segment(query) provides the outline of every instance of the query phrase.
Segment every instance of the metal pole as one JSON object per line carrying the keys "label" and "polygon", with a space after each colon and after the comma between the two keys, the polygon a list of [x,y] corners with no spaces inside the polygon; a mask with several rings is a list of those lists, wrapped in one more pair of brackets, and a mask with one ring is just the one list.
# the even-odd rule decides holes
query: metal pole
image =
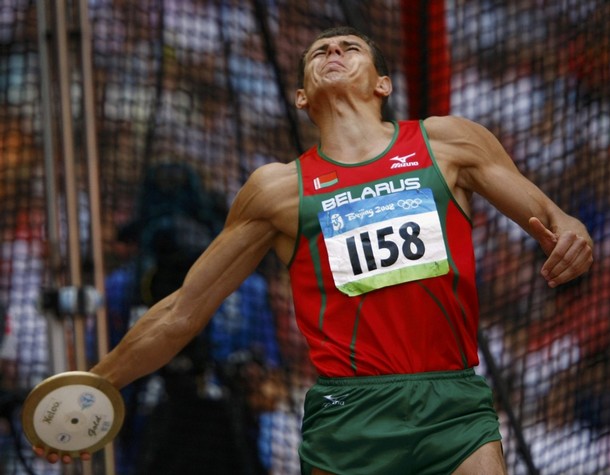
{"label": "metal pole", "polygon": [[[67,27],[67,13],[65,0],[58,0],[54,1],[55,9],[55,32],[57,44],[57,62],[59,97],[60,113],[60,122],[62,126],[62,148],[64,163],[64,179],[66,207],[66,215],[68,239],[69,275],[70,283],[78,289],[82,288],[82,279],[80,246],[78,204],[77,177],[73,138],[72,107],[70,93],[70,74]],[[74,332],[75,365],[77,370],[87,370],[85,347],[85,326],[83,316],[76,314],[73,321]]]}
{"label": "metal pole", "polygon": [[[91,228],[91,237],[94,271],[93,279],[95,288],[100,294],[104,294],[104,265],[102,245],[102,233],[100,203],[99,176],[99,165],[95,125],[95,113],[91,56],[91,38],[89,24],[87,0],[80,0],[79,14],[81,37],[81,48],[83,99],[83,113],[85,132],[85,151],[87,163]],[[105,306],[100,306],[97,315],[97,332],[98,354],[99,359],[108,352],[108,333]]]}
{"label": "metal pole", "polygon": [[[104,275],[104,264],[102,244],[102,235],[99,182],[99,161],[96,136],[94,95],[92,61],[91,33],[90,29],[87,0],[80,0],[79,5],[80,45],[83,95],[83,114],[85,133],[85,151],[87,163],[91,228],[91,242],[93,258],[93,272],[94,286],[101,296],[105,294]],[[106,309],[105,305],[100,305],[96,313],[96,322],[98,359],[108,352],[108,333]],[[114,454],[113,444],[108,444],[104,450],[104,465],[106,475],[115,475]]]}
{"label": "metal pole", "polygon": [[[58,217],[57,204],[58,206],[56,179],[57,181],[57,172],[54,159],[54,151],[55,147],[54,138],[56,130],[52,112],[51,99],[50,62],[49,56],[48,39],[49,33],[46,0],[37,0],[38,38],[41,88],[43,144],[44,151],[47,227],[50,255],[50,279],[52,287],[59,288],[58,270],[60,267]],[[55,373],[66,371],[67,363],[65,333],[64,324],[57,316],[47,311],[47,324],[50,361],[50,372]]]}
{"label": "metal pole", "polygon": [[[59,275],[57,271],[60,267],[58,194],[57,189],[57,169],[55,165],[55,150],[62,150],[61,157],[64,161],[64,176],[66,195],[66,209],[69,251],[70,281],[77,289],[82,286],[76,181],[70,90],[70,77],[65,4],[63,0],[56,0],[54,24],[49,21],[49,14],[45,0],[37,0],[38,36],[40,51],[41,89],[45,163],[48,231],[51,251],[51,282],[59,289]],[[56,319],[56,315],[49,318],[49,341],[52,371],[56,373],[64,371],[74,365],[67,353],[68,346],[73,344],[72,340],[67,338],[65,324]],[[60,116],[57,129],[61,129],[61,147],[56,147],[54,139],[56,130],[53,110],[52,95],[51,65],[48,44],[52,30],[56,44]],[[84,340],[84,320],[77,315],[74,320],[76,369],[85,369],[86,363]],[[81,474],[88,475],[92,473],[91,463],[83,463]],[[62,473],[74,473],[75,466],[65,466]]]}

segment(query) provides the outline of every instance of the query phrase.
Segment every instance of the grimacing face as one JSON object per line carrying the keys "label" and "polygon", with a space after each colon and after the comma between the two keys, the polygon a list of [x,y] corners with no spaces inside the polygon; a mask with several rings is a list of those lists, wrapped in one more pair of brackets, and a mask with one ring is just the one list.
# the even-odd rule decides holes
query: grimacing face
{"label": "grimacing face", "polygon": [[306,60],[306,56],[310,51],[317,41],[340,36],[353,36],[359,38],[367,44],[376,69],[380,76],[389,76],[389,71],[383,54],[377,44],[367,36],[363,34],[359,31],[351,27],[343,26],[328,29],[319,34],[312,44],[302,54],[299,62],[298,73],[298,87],[303,87],[304,71]]}
{"label": "grimacing face", "polygon": [[307,81],[319,82],[326,76],[332,76],[335,72],[348,77],[355,77],[364,73],[367,69],[373,72],[377,75],[368,46],[359,38],[352,36],[341,36],[316,41],[308,51],[305,58],[304,87],[307,87]]}
{"label": "grimacing face", "polygon": [[[322,57],[334,53],[336,57],[328,62],[335,63],[325,67],[330,70],[335,70],[338,74],[343,67],[344,79],[348,78],[347,73],[352,74],[352,80],[356,83],[366,81],[373,81],[381,77],[386,77],[389,84],[386,92],[381,92],[381,109],[387,103],[391,88],[391,81],[385,59],[378,46],[369,38],[351,27],[338,27],[323,31],[302,55],[299,64],[299,87],[304,90],[306,77],[309,82],[312,77],[319,82],[321,71],[316,71],[312,63],[323,61]],[[297,108],[303,108],[301,102],[301,106],[297,100]],[[360,78],[356,78],[357,74],[361,74]],[[335,74],[336,79],[341,75]],[[368,75],[363,75],[364,71]]]}

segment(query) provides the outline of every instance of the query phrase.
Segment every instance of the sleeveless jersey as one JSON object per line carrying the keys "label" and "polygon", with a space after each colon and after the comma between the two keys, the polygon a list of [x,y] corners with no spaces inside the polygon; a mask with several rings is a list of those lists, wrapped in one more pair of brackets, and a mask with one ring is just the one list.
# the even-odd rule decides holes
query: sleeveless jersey
{"label": "sleeveless jersey", "polygon": [[289,266],[297,322],[310,347],[310,357],[319,374],[329,377],[411,373],[465,369],[478,364],[477,348],[478,302],[475,280],[475,262],[471,235],[472,224],[453,197],[432,155],[423,124],[417,121],[394,122],[395,133],[389,146],[380,156],[356,165],[339,163],[323,155],[317,147],[311,148],[296,160],[299,179],[299,231],[295,251]]}

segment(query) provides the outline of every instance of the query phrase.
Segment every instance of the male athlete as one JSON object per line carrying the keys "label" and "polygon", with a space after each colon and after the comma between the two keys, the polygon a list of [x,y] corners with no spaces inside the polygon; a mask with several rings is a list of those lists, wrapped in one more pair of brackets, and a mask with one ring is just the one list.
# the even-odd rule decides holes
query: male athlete
{"label": "male athlete", "polygon": [[[304,53],[301,63],[302,83],[296,94],[296,107],[305,111],[320,130],[320,143],[291,164],[266,164],[253,173],[236,197],[222,232],[191,268],[181,288],[151,308],[115,348],[92,369],[119,388],[163,366],[204,327],[224,298],[234,291],[272,249],[289,268],[298,323],[309,344],[311,358],[321,377],[306,397],[301,454],[303,474],[373,475],[438,474],[505,474],[497,417],[488,385],[471,370],[477,363],[477,301],[469,199],[476,191],[535,238],[548,257],[540,272],[552,288],[585,273],[592,263],[592,241],[584,226],[559,208],[519,172],[499,142],[482,126],[456,117],[432,117],[419,122],[384,122],[380,110],[393,88],[382,56],[373,42],[352,28],[337,28],[322,33]],[[57,461],[57,454],[48,454],[48,461]]]}

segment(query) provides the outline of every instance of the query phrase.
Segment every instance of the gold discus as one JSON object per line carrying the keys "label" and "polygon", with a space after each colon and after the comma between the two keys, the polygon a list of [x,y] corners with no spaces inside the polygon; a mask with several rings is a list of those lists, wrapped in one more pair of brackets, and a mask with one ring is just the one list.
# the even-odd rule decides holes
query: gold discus
{"label": "gold discus", "polygon": [[100,376],[89,372],[79,371],[69,371],[49,377],[32,389],[24,403],[22,411],[22,422],[25,435],[33,446],[44,447],[47,452],[56,452],[59,456],[68,455],[74,458],[79,457],[82,452],[92,453],[102,448],[115,438],[123,424],[124,414],[124,403],[120,392],[106,380]]}

